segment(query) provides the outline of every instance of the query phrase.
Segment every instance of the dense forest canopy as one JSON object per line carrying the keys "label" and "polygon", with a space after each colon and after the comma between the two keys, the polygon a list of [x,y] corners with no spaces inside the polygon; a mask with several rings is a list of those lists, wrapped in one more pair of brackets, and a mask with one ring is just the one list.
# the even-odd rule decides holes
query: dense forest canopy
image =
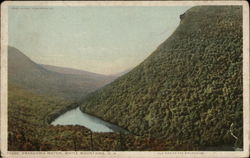
{"label": "dense forest canopy", "polygon": [[[143,62],[128,73],[122,76],[103,88],[90,94],[83,99],[81,107],[82,111],[92,114],[119,125],[127,129],[132,133],[137,135],[163,138],[191,144],[198,144],[202,146],[211,146],[223,144],[235,144],[242,147],[243,127],[243,106],[242,95],[243,91],[242,70],[242,7],[238,6],[198,6],[190,9],[182,15],[180,24],[174,33],[164,42]],[[233,137],[231,131],[238,139],[238,141]]]}
{"label": "dense forest canopy", "polygon": [[[139,65],[124,75],[102,88],[92,93],[88,93],[111,81],[114,77],[101,76],[97,75],[84,72],[37,64],[28,58],[17,49],[12,47],[8,47],[8,151],[34,150],[38,151],[77,150],[98,150],[102,151],[113,150],[155,150],[159,151],[182,150],[207,150],[210,145],[216,150],[224,150],[223,147],[238,147],[242,148],[243,144],[243,106],[242,95],[243,91],[242,70],[242,6],[198,6],[192,8],[180,16],[180,24],[173,34],[164,42],[146,59]],[[118,125],[128,130],[130,134],[114,133],[97,133],[81,126],[63,126],[59,125],[55,126],[49,124],[53,118],[54,114],[60,114],[72,106],[72,101],[81,98],[80,109],[84,112],[91,114]]]}

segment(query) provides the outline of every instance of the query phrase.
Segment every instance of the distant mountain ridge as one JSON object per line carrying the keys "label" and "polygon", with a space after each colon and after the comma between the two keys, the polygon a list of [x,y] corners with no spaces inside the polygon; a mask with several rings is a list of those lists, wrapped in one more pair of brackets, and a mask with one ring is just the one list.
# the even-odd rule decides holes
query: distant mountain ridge
{"label": "distant mountain ridge", "polygon": [[[165,138],[171,141],[192,146],[195,144],[201,146],[215,146],[223,144],[228,144],[232,146],[242,147],[243,139],[243,99],[242,62],[242,40],[242,7],[236,6],[198,6],[190,9],[182,15],[180,24],[173,34],[165,41],[143,62],[132,70],[105,87],[90,94],[84,99],[81,106],[81,110],[128,129],[132,133],[138,135]],[[237,141],[230,133],[232,130],[238,139]]]}
{"label": "distant mountain ridge", "polygon": [[72,100],[78,100],[85,96],[86,94],[95,90],[114,80],[115,77],[102,75],[97,74],[85,71],[76,70],[67,68],[61,68],[53,66],[45,65],[40,65],[34,62],[20,51],[14,47],[8,46],[8,76],[9,82],[23,87],[28,88],[37,93],[44,94],[54,95]]}
{"label": "distant mountain ridge", "polygon": [[82,70],[71,68],[56,66],[41,64],[40,64],[42,67],[48,70],[64,74],[80,75],[85,75],[89,77],[96,78],[100,77],[103,78],[112,78],[112,75],[107,75],[99,74],[95,73]]}

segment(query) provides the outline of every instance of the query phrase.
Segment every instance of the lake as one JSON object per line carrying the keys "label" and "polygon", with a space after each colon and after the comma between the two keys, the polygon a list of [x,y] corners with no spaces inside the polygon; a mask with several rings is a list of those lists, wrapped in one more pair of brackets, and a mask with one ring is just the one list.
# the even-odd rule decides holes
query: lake
{"label": "lake", "polygon": [[96,117],[82,112],[78,106],[77,108],[70,110],[61,115],[53,121],[50,123],[53,125],[80,125],[85,127],[89,129],[94,132],[126,132],[128,131],[118,126],[108,122],[100,119]]}

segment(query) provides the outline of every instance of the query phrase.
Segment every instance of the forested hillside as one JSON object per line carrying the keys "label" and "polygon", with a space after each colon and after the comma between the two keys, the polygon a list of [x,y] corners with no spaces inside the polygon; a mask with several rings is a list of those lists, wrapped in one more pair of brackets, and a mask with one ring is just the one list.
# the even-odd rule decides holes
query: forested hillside
{"label": "forested hillside", "polygon": [[130,134],[108,133],[95,133],[82,126],[76,125],[60,125],[54,126],[47,123],[49,115],[68,106],[69,102],[54,96],[42,95],[38,95],[28,89],[23,88],[14,84],[9,84],[8,101],[8,151],[85,151],[105,151],[114,150],[112,151],[121,150],[197,150],[197,147],[193,146],[174,144],[174,142],[167,142],[161,139],[146,137],[139,137]]}
{"label": "forested hillside", "polygon": [[[137,135],[165,138],[170,141],[171,140],[190,145],[197,144],[200,146],[213,146],[227,144],[238,147],[242,147],[243,127],[242,121],[243,103],[242,95],[243,91],[242,70],[242,8],[237,6],[198,6],[192,8],[181,16],[180,24],[174,33],[164,42],[143,62],[128,73],[101,89],[92,93],[83,99],[81,107],[82,111],[95,115],[125,128]],[[232,134],[232,132],[238,139],[237,143]]]}
{"label": "forested hillside", "polygon": [[77,70],[67,68],[63,68],[52,66],[42,66],[36,63],[26,56],[19,50],[13,47],[8,47],[8,77],[9,81],[15,84],[31,90],[38,94],[42,94],[55,95],[69,100],[74,101],[99,88],[112,81],[115,78],[112,76],[108,76]]}

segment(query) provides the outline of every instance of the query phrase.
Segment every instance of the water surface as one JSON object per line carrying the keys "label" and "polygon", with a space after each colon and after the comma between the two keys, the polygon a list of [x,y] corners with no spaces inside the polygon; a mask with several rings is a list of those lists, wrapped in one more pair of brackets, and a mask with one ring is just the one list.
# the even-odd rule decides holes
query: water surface
{"label": "water surface", "polygon": [[61,115],[57,118],[50,124],[55,125],[80,125],[85,127],[88,128],[94,132],[126,132],[126,130],[118,126],[100,119],[94,116],[81,112],[81,111],[78,106],[77,108],[70,110],[65,113]]}

